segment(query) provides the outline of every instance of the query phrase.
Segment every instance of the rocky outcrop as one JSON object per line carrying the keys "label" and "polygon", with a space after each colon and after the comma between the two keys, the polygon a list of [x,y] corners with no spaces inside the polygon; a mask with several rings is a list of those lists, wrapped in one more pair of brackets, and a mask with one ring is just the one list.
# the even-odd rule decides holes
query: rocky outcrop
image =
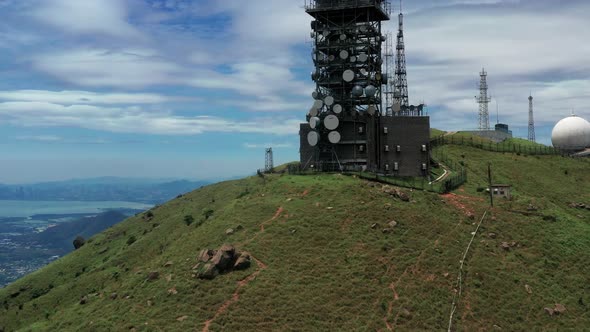
{"label": "rocky outcrop", "polygon": [[383,185],[382,190],[383,192],[401,200],[401,201],[408,202],[410,201],[410,198],[408,194],[401,190],[397,188],[387,185]]}
{"label": "rocky outcrop", "polygon": [[223,245],[220,249],[216,250],[205,249],[201,251],[198,257],[198,263],[193,268],[194,275],[198,278],[211,280],[221,274],[227,273],[236,270],[242,270],[250,267],[252,258],[249,253],[237,251],[233,245]]}

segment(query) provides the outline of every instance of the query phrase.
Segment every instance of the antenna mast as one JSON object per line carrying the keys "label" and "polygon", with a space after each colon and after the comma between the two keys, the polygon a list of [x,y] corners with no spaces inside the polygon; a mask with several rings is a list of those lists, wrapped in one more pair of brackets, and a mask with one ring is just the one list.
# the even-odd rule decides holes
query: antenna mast
{"label": "antenna mast", "polygon": [[407,75],[405,51],[405,47],[403,29],[403,14],[402,1],[400,0],[399,28],[397,37],[396,56],[395,81],[395,88],[394,99],[397,105],[399,105],[403,113],[408,112],[409,103],[408,90]]}
{"label": "antenna mast", "polygon": [[266,149],[265,168],[265,172],[269,173],[273,171],[274,167],[273,152],[272,148],[268,148]]}
{"label": "antenna mast", "polygon": [[480,71],[480,83],[479,90],[480,88],[480,93],[479,97],[475,97],[479,106],[479,130],[490,130],[489,111],[489,103],[491,102],[491,98],[488,94],[487,73],[483,68],[481,73]]}
{"label": "antenna mast", "polygon": [[536,142],[535,132],[535,128],[533,112],[533,98],[531,94],[528,99],[529,99],[529,113],[528,134],[528,140],[534,142]]}

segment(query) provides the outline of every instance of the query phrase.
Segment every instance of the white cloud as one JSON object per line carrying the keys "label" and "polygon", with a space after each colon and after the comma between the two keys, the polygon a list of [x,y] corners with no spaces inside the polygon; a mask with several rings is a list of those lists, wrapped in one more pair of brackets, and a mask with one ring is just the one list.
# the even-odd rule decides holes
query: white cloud
{"label": "white cloud", "polygon": [[188,98],[171,97],[163,95],[150,93],[100,93],[84,91],[56,91],[34,90],[16,90],[12,91],[0,91],[0,100],[11,101],[46,102],[60,104],[152,104],[159,104],[179,100],[187,100]]}
{"label": "white cloud", "polygon": [[137,38],[142,36],[140,32],[134,26],[127,22],[127,13],[125,1],[113,0],[42,0],[40,6],[31,14],[37,19],[60,29],[67,33],[76,34],[103,34],[116,37]]}
{"label": "white cloud", "polygon": [[0,104],[0,120],[5,120],[12,125],[32,127],[73,127],[120,133],[153,134],[162,135],[194,135],[209,132],[266,134],[273,135],[291,135],[297,133],[299,121],[294,119],[260,118],[245,120],[234,120],[211,116],[179,116],[167,113],[146,111],[137,106],[123,107],[106,107],[86,105],[76,105],[66,106],[44,102],[5,102]]}
{"label": "white cloud", "polygon": [[63,140],[63,138],[58,136],[52,135],[28,135],[24,136],[20,136],[14,137],[18,140],[23,141],[28,141],[47,142],[58,142]]}
{"label": "white cloud", "polygon": [[244,143],[243,146],[249,149],[263,149],[270,148],[277,149],[288,148],[292,148],[295,146],[291,143],[268,143],[264,144],[254,143]]}

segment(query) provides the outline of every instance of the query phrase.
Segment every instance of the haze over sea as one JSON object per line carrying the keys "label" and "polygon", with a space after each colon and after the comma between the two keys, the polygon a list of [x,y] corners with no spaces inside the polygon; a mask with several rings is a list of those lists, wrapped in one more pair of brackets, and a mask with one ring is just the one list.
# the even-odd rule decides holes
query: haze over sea
{"label": "haze over sea", "polygon": [[28,217],[41,214],[89,214],[100,213],[105,211],[115,209],[123,209],[146,210],[152,207],[151,205],[140,203],[112,201],[97,202],[79,201],[26,201],[0,200],[0,217]]}

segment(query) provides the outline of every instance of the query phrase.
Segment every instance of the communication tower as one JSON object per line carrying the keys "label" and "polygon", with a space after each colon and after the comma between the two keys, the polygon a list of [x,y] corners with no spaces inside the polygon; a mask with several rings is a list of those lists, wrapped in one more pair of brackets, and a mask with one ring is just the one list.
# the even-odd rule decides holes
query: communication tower
{"label": "communication tower", "polygon": [[[395,76],[395,54],[393,50],[393,42],[391,33],[387,33],[386,36],[384,56],[385,60],[385,72],[387,76],[391,78]],[[384,92],[386,99],[385,103],[386,109],[386,116],[393,116],[393,107],[395,100],[395,79],[389,79],[386,85],[385,92]]]}
{"label": "communication tower", "polygon": [[535,132],[535,128],[533,112],[533,98],[531,94],[528,99],[529,101],[529,113],[528,134],[528,140],[534,142],[536,142]]}
{"label": "communication tower", "polygon": [[409,103],[408,90],[407,75],[405,51],[404,35],[402,3],[400,0],[400,14],[398,15],[399,23],[397,38],[396,53],[395,80],[395,91],[394,95],[395,103],[394,110],[398,113],[403,113],[400,115],[411,115],[409,114],[403,114],[408,112]]}
{"label": "communication tower", "polygon": [[273,152],[272,148],[268,148],[266,149],[265,166],[265,172],[272,172],[274,168]]}
{"label": "communication tower", "polygon": [[487,73],[483,68],[481,73],[480,71],[480,86],[479,84],[480,95],[475,97],[479,106],[479,130],[490,130],[489,111],[488,107],[490,102],[491,102],[491,98],[488,94]]}

